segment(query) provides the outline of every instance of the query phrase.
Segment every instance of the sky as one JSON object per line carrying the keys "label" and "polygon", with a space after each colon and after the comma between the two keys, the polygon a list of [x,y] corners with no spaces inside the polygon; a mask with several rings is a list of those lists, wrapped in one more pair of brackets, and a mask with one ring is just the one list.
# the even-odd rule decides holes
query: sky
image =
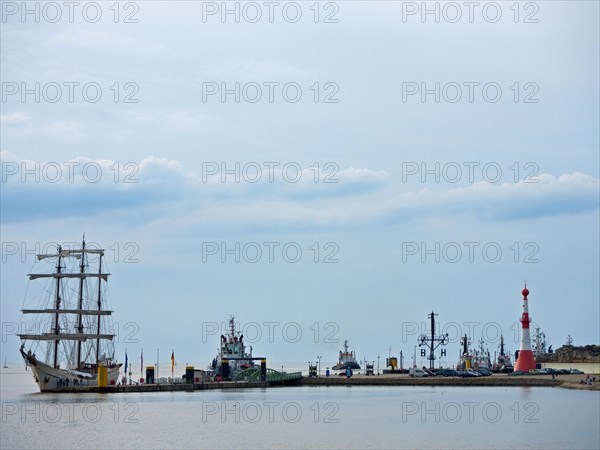
{"label": "sky", "polygon": [[600,343],[599,234],[599,5],[589,1],[483,2],[473,10],[461,2],[422,2],[280,2],[272,7],[261,2],[83,2],[73,9],[62,2],[17,2],[2,2],[1,33],[1,276],[2,356],[16,364],[23,321],[20,311],[32,289],[25,274],[35,271],[35,252],[51,252],[57,243],[73,245],[85,234],[88,244],[106,249],[111,305],[114,312],[117,356],[159,353],[202,366],[212,360],[229,315],[234,315],[255,353],[275,361],[335,361],[345,338],[360,359],[413,354],[419,335],[429,332],[428,314],[435,311],[439,333],[449,333],[446,362],[453,365],[459,352],[458,336],[467,334],[475,345],[482,337],[493,354],[503,333],[510,351],[517,350],[523,286],[527,282],[531,318],[556,349],[571,336],[575,345]]}

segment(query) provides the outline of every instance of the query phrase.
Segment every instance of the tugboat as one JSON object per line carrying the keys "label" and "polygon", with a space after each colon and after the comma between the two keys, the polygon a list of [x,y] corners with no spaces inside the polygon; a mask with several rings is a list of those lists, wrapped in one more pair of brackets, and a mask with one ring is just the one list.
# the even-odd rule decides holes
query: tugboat
{"label": "tugboat", "polygon": [[[38,262],[49,260],[56,261],[55,271],[51,273],[37,273],[28,275],[31,280],[49,278],[50,282],[41,290],[40,294],[31,300],[35,305],[35,309],[22,309],[23,315],[32,315],[33,319],[26,329],[37,333],[18,334],[22,341],[20,352],[27,366],[31,368],[36,382],[41,392],[68,390],[78,386],[94,386],[98,384],[98,371],[105,368],[108,375],[107,384],[112,385],[117,382],[121,365],[115,361],[112,340],[114,336],[114,328],[109,321],[112,311],[106,309],[105,292],[102,284],[107,282],[109,274],[102,271],[102,260],[105,250],[86,248],[85,237],[79,249],[66,250],[59,245],[55,254],[43,254],[37,255]],[[89,254],[97,256],[98,264],[93,274],[90,270]],[[35,355],[38,350],[44,355],[44,360]],[[29,342],[31,346],[25,351],[25,345]],[[70,272],[66,267],[71,262]]]}
{"label": "tugboat", "polygon": [[235,317],[231,316],[229,322],[229,335],[221,335],[221,343],[219,352],[213,360],[209,368],[209,370],[217,381],[233,379],[238,373],[251,367],[259,369],[261,367],[254,364],[252,353],[252,346],[250,346],[250,351],[246,353],[246,348],[241,334],[235,330]]}
{"label": "tugboat", "polygon": [[356,360],[354,351],[350,352],[348,350],[348,342],[346,339],[344,342],[344,350],[340,352],[339,357],[339,361],[337,365],[333,366],[332,370],[344,370],[348,368],[355,370],[358,370],[362,367],[358,364]]}

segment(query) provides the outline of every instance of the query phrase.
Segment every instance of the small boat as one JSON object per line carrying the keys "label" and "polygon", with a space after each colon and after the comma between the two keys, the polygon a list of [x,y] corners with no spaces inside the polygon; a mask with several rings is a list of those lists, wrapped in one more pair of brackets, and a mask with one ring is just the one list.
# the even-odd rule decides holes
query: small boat
{"label": "small boat", "polygon": [[361,368],[357,362],[355,356],[355,351],[349,352],[348,347],[348,342],[346,339],[344,342],[344,350],[340,352],[339,357],[339,361],[337,365],[333,366],[332,370],[344,370],[348,368],[355,370],[357,370]]}
{"label": "small boat", "polygon": [[[18,335],[22,341],[20,352],[27,366],[31,368],[36,382],[41,392],[71,390],[77,386],[97,386],[100,367],[106,369],[108,386],[117,382],[121,365],[115,361],[113,344],[114,328],[110,319],[112,311],[106,309],[105,285],[110,274],[103,272],[104,249],[86,248],[85,237],[80,248],[65,249],[58,245],[56,253],[37,255],[38,264],[55,264],[53,272],[28,274],[30,281],[50,279],[35,297],[25,301],[33,303],[33,307],[21,309],[25,317],[32,317],[27,328],[30,332]],[[39,351],[43,357],[35,355]]]}

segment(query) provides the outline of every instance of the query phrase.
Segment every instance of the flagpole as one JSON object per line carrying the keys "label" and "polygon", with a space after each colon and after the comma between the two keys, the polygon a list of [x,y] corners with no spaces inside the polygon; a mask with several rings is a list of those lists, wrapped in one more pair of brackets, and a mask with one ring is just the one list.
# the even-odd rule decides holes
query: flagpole
{"label": "flagpole", "polygon": [[[126,385],[127,383],[127,379],[129,380],[128,384],[131,385],[132,383],[132,378],[131,380],[132,372],[132,364],[128,364],[128,373],[124,374],[126,375]],[[126,360],[127,358],[127,349],[126,351]],[[127,370],[126,371],[127,373]]]}
{"label": "flagpole", "polygon": [[171,380],[173,383],[174,379],[174,365],[175,361],[174,356],[174,349],[172,349],[172,354],[171,358],[172,366],[172,375]]}
{"label": "flagpole", "polygon": [[125,347],[125,363],[124,372],[125,380],[125,384],[127,384],[127,375],[128,361],[127,350]]}

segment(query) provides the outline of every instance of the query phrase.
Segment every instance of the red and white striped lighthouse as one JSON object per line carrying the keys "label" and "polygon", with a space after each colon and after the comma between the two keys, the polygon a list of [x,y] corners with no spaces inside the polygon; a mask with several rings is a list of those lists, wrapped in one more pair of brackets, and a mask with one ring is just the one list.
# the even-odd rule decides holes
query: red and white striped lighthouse
{"label": "red and white striped lighthouse", "polygon": [[536,362],[531,348],[530,325],[531,320],[529,316],[528,307],[528,299],[529,291],[525,284],[525,287],[522,292],[523,298],[523,312],[520,321],[522,325],[521,345],[517,360],[513,370],[518,371],[522,371],[527,372],[532,369],[536,369]]}

